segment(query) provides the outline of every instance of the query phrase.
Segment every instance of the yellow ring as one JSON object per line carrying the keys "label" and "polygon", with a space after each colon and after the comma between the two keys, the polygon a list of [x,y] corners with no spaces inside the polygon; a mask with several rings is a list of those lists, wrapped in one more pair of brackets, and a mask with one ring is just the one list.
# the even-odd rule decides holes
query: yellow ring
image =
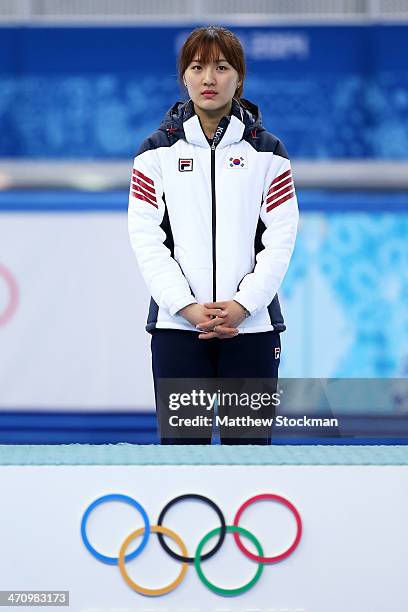
{"label": "yellow ring", "polygon": [[[131,542],[136,538],[144,533],[145,529],[144,526],[129,535],[122,544],[119,554],[119,558],[118,565],[123,578],[130,587],[137,592],[144,595],[156,596],[163,595],[172,591],[181,583],[184,578],[188,568],[188,564],[185,562],[182,563],[181,570],[177,578],[167,586],[155,589],[151,589],[143,587],[134,582],[127,574],[125,564],[125,558],[126,550]],[[183,556],[187,557],[188,555],[187,549],[181,538],[174,531],[162,526],[151,526],[149,530],[153,533],[161,533],[166,535],[173,539],[179,546]]]}

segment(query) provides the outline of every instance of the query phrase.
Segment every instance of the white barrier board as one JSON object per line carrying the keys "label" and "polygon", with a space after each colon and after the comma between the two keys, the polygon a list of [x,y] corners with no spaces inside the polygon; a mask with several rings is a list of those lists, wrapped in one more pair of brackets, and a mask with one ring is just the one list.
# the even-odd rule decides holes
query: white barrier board
{"label": "white barrier board", "polygon": [[[222,612],[235,611],[250,612],[407,612],[408,594],[405,583],[408,534],[406,515],[408,504],[408,466],[197,466],[0,466],[0,488],[2,495],[0,530],[0,590],[70,590],[70,610],[77,612]],[[113,493],[127,495],[140,503],[146,511],[150,524],[155,525],[162,509],[170,500],[180,495],[194,493],[207,496],[220,507],[227,525],[232,525],[237,510],[246,500],[263,493],[277,494],[291,502],[299,512],[303,529],[299,545],[286,559],[276,563],[265,563],[259,581],[247,592],[230,597],[214,593],[200,581],[194,565],[190,565],[180,585],[168,594],[154,597],[139,594],[126,583],[117,566],[100,562],[85,548],[79,531],[85,509],[97,498]],[[258,538],[266,556],[280,554],[292,543],[296,533],[296,522],[291,511],[276,501],[261,501],[246,508],[238,523]],[[102,554],[116,556],[125,538],[144,523],[136,508],[120,502],[108,502],[99,506],[90,514],[87,526],[89,541]],[[213,557],[202,563],[202,570],[212,583],[225,589],[241,587],[255,575],[258,565],[239,550],[231,533],[227,533],[223,545]],[[216,512],[203,502],[183,500],[169,510],[162,523],[181,537],[191,556],[204,535],[220,525]],[[128,577],[147,588],[157,588],[171,583],[181,570],[181,563],[172,559],[161,547],[156,534],[151,534],[143,553],[125,565]],[[167,541],[174,551],[178,550],[174,542]],[[210,548],[217,542],[214,537],[209,543]]]}
{"label": "white barrier board", "polygon": [[126,214],[89,212],[78,214],[63,213],[1,214],[0,235],[0,315],[10,311],[0,328],[0,408],[13,409],[89,410],[118,409],[151,409],[154,404],[150,359],[150,335],[144,329],[150,298],[140,275],[129,241]]}

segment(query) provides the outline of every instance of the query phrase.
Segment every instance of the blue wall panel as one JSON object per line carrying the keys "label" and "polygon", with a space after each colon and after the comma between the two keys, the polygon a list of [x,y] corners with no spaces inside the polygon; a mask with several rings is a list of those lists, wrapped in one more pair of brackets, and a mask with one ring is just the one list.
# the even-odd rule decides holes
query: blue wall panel
{"label": "blue wall panel", "polygon": [[[153,28],[39,28],[18,27],[0,29],[0,156],[14,157],[99,158],[131,158],[141,140],[156,128],[163,114],[181,95],[177,82],[176,67],[177,52],[188,31],[173,27]],[[283,139],[292,157],[321,159],[370,157],[389,159],[407,159],[408,153],[408,26],[294,26],[275,28],[234,28],[244,43],[249,67],[244,96],[260,105],[266,127]]]}

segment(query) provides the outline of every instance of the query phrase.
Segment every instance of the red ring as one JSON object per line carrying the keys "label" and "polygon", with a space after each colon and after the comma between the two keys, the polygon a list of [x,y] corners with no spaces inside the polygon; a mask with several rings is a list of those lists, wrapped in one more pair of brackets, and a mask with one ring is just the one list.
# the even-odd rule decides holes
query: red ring
{"label": "red ring", "polygon": [[281,554],[269,557],[264,557],[256,555],[247,550],[241,541],[238,533],[234,533],[233,536],[239,548],[243,554],[257,562],[272,563],[281,561],[288,557],[297,547],[301,538],[302,532],[302,521],[299,513],[293,504],[283,497],[275,494],[266,493],[253,496],[241,505],[237,512],[233,522],[233,526],[239,526],[238,524],[242,514],[252,503],[263,500],[273,500],[281,503],[289,509],[293,514],[295,518],[297,526],[297,531],[295,539],[291,546]]}
{"label": "red ring", "polygon": [[9,290],[10,295],[9,302],[6,307],[2,314],[0,312],[0,326],[6,324],[12,317],[17,309],[18,301],[19,294],[17,284],[14,278],[10,272],[7,268],[0,264],[0,277],[4,278]]}

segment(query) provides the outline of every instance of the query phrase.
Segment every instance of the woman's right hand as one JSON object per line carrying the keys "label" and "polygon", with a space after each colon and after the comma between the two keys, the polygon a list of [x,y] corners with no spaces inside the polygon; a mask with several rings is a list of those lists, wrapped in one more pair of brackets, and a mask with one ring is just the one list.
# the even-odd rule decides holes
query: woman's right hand
{"label": "woman's right hand", "polygon": [[193,303],[181,309],[178,313],[188,321],[195,327],[200,323],[212,321],[212,327],[218,326],[216,331],[217,337],[224,338],[234,337],[239,331],[235,328],[223,326],[224,318],[228,315],[219,308],[214,308],[212,309],[204,306],[203,304]]}

